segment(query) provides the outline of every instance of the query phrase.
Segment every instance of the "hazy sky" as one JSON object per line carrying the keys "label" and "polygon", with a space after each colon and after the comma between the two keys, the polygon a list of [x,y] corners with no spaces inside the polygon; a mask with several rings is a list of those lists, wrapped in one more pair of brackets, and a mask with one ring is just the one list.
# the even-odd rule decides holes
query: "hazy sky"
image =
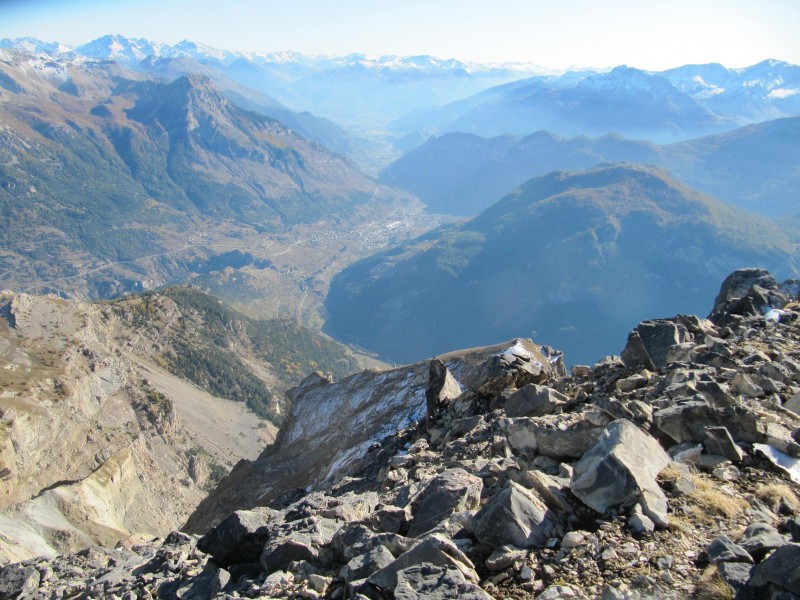
{"label": "hazy sky", "polygon": [[553,68],[576,66],[604,67],[624,64],[647,69],[662,69],[688,63],[719,62],[732,67],[749,65],[770,57],[800,64],[800,0],[363,0],[261,0],[0,0],[0,37],[31,37],[77,45],[111,32],[171,43],[186,39],[229,50],[293,50],[308,53],[338,55],[359,52],[374,54],[425,54],[481,61],[526,61]]}

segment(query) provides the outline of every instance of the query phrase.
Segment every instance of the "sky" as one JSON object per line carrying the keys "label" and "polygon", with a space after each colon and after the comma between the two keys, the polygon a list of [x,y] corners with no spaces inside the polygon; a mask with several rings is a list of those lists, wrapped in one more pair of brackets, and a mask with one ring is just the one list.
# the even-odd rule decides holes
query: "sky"
{"label": "sky", "polygon": [[76,46],[111,32],[173,44],[187,38],[219,49],[255,51],[296,51],[310,54],[343,55],[351,53],[415,55],[421,54],[483,62],[528,62],[555,69],[582,67],[604,68],[624,64],[652,71],[692,63],[718,62],[730,67],[742,67],[773,57],[800,65],[800,0],[310,0],[212,0],[0,0],[0,38],[32,37]]}

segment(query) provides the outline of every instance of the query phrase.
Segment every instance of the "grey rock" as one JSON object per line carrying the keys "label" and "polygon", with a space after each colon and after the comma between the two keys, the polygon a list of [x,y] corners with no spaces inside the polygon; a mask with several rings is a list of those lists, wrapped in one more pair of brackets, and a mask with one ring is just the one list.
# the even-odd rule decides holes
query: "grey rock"
{"label": "grey rock", "polygon": [[512,479],[523,486],[534,491],[537,496],[550,508],[560,514],[568,514],[573,512],[573,509],[562,489],[562,484],[557,480],[544,472],[536,470],[525,470],[523,471],[514,471],[511,475]]}
{"label": "grey rock", "polygon": [[643,321],[629,334],[626,346],[621,355],[626,368],[638,370],[644,368],[655,370],[663,367],[668,364],[667,358],[670,347],[688,341],[690,337],[686,327],[671,320],[661,319],[659,320]]}
{"label": "grey rock", "polygon": [[750,579],[747,584],[747,588],[762,588],[774,585],[800,596],[800,544],[791,543],[782,546],[753,568]]}
{"label": "grey rock", "polygon": [[731,389],[736,393],[752,398],[764,397],[765,393],[763,389],[754,383],[752,379],[747,375],[738,371],[731,382]]}
{"label": "grey rock", "polygon": [[9,598],[13,598],[26,599],[33,598],[39,586],[40,580],[40,575],[38,570],[32,566],[26,566],[22,564],[12,564],[4,567],[0,572],[0,598],[4,599]]}
{"label": "grey rock", "polygon": [[348,582],[367,578],[375,572],[387,566],[393,562],[395,558],[389,550],[383,546],[378,545],[361,555],[357,556],[350,560],[340,571],[340,577]]}
{"label": "grey rock", "polygon": [[800,393],[795,394],[788,400],[783,404],[783,407],[789,410],[798,415],[800,415]]}
{"label": "grey rock", "polygon": [[712,407],[719,408],[736,405],[736,399],[721,385],[717,381],[711,381],[699,381],[695,382],[695,388],[699,394],[703,396]]}
{"label": "grey rock", "polygon": [[260,557],[260,562],[264,571],[268,574],[285,569],[293,561],[307,560],[312,562],[318,559],[321,547],[329,545],[340,526],[337,522],[326,518],[308,517],[306,518],[270,527],[270,535],[269,540],[264,547]]}
{"label": "grey rock", "polygon": [[753,564],[753,559],[749,553],[742,547],[732,542],[728,536],[723,534],[712,541],[706,549],[708,560],[711,564],[718,564],[724,562],[740,562]]}
{"label": "grey rock", "polygon": [[408,514],[405,509],[394,506],[388,506],[375,511],[369,515],[363,522],[375,531],[390,533],[402,533],[408,530]]}
{"label": "grey rock", "polygon": [[656,481],[656,476],[671,462],[670,458],[655,439],[629,421],[619,420],[611,423],[594,446],[576,463],[570,485],[572,492],[583,502],[598,512],[603,513],[612,507],[630,508],[638,502],[644,513],[660,527],[665,527],[668,523],[666,498]]}
{"label": "grey rock", "polygon": [[742,449],[737,446],[728,431],[725,427],[707,427],[705,431],[704,447],[707,453],[722,455],[727,459],[737,463],[742,462],[744,455]]}
{"label": "grey rock", "polygon": [[605,428],[595,426],[589,421],[578,418],[571,421],[564,422],[549,426],[544,423],[537,427],[535,435],[538,447],[538,451],[541,455],[561,461],[580,458],[588,449],[592,447]]}
{"label": "grey rock", "polygon": [[397,585],[399,572],[409,567],[418,566],[426,563],[438,566],[451,567],[458,569],[467,581],[477,583],[478,577],[475,572],[473,563],[467,557],[453,542],[439,535],[435,534],[425,538],[387,566],[372,574],[366,581],[370,584],[387,591],[394,590]]}
{"label": "grey rock", "polygon": [[654,429],[658,434],[669,437],[679,444],[685,442],[703,443],[706,437],[706,427],[725,427],[734,440],[752,443],[764,443],[766,427],[763,421],[754,411],[744,406],[714,408],[703,400],[693,399],[656,411],[653,416]]}
{"label": "grey rock", "polygon": [[568,598],[574,598],[578,597],[575,591],[570,586],[555,584],[546,588],[537,598],[537,600],[562,600]]}
{"label": "grey rock", "polygon": [[751,268],[737,270],[729,275],[725,280],[722,285],[709,318],[714,323],[718,325],[727,325],[734,321],[735,316],[752,316],[761,315],[771,308],[780,308],[788,302],[789,296],[784,292],[780,290],[775,279],[767,270]]}
{"label": "grey rock", "polygon": [[397,577],[397,584],[394,590],[394,597],[398,600],[435,600],[455,598],[467,600],[491,600],[492,597],[475,584],[467,582],[460,570],[452,566],[440,566],[424,563],[420,565],[408,567],[398,572]]}
{"label": "grey rock", "polygon": [[179,591],[177,595],[182,600],[210,600],[217,595],[220,590],[230,581],[230,574],[226,571],[208,563],[202,574],[189,580],[190,584],[185,591]]}
{"label": "grey rock", "polygon": [[410,503],[412,518],[408,533],[412,537],[416,537],[432,529],[438,524],[454,513],[475,509],[479,506],[483,483],[481,479],[468,473],[460,467],[448,470],[433,478],[417,495]]}
{"label": "grey rock", "polygon": [[516,454],[526,457],[533,457],[538,447],[538,443],[536,437],[536,432],[538,429],[538,424],[534,419],[524,417],[515,419],[508,419],[503,422],[503,426],[505,430],[507,439],[509,445]]}
{"label": "grey rock", "polygon": [[435,357],[430,363],[429,372],[429,381],[426,390],[426,397],[427,415],[428,423],[431,423],[442,409],[461,394],[461,387],[441,360]]}
{"label": "grey rock", "polygon": [[208,532],[197,542],[198,549],[211,555],[221,566],[228,566],[233,564],[257,562],[269,535],[268,525],[270,521],[269,515],[263,512],[249,511],[237,511]]}
{"label": "grey rock", "polygon": [[786,521],[786,528],[789,532],[791,537],[791,541],[796,543],[800,541],[800,517],[796,516],[791,518]]}
{"label": "grey rock", "polygon": [[628,525],[632,532],[636,534],[652,533],[656,529],[656,525],[648,516],[644,514],[639,504],[635,504],[629,516]]}
{"label": "grey rock", "polygon": [[788,543],[788,539],[773,527],[767,523],[758,523],[753,523],[747,527],[739,543],[753,558],[757,562],[762,560],[767,553]]}
{"label": "grey rock", "polygon": [[319,552],[319,548],[305,540],[288,538],[266,545],[260,558],[260,562],[265,572],[269,574],[286,569],[291,562],[304,560],[313,561],[318,557]]}
{"label": "grey rock", "polygon": [[722,580],[732,587],[736,593],[741,590],[746,586],[747,582],[750,578],[751,574],[753,568],[751,564],[743,562],[722,562],[717,564],[717,569]]}
{"label": "grey rock", "polygon": [[505,409],[507,417],[534,417],[560,412],[560,407],[564,405],[567,399],[563,394],[549,387],[535,384],[527,384],[512,394],[505,403]]}
{"label": "grey rock", "polygon": [[527,556],[527,551],[522,549],[511,546],[502,546],[495,549],[485,561],[486,567],[491,571],[500,571],[512,566],[515,562],[524,560]]}
{"label": "grey rock", "polygon": [[512,545],[521,548],[542,546],[557,530],[558,520],[542,500],[525,488],[510,480],[501,491],[495,494],[483,508],[475,515],[473,527],[475,537],[481,542],[490,546]]}
{"label": "grey rock", "polygon": [[647,378],[640,374],[635,374],[627,378],[618,380],[615,385],[616,389],[620,392],[624,393],[628,393],[645,386],[648,382]]}

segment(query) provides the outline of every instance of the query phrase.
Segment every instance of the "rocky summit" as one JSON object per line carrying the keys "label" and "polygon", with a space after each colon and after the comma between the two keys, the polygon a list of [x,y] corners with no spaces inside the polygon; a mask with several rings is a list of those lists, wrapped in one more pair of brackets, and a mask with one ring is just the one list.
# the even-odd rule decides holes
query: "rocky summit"
{"label": "rocky summit", "polygon": [[686,315],[642,322],[630,334],[623,353],[566,371],[560,352],[523,340],[455,353],[384,372],[366,371],[335,382],[313,374],[291,392],[292,407],[275,442],[257,460],[240,462],[199,507],[182,531],[141,544],[123,543],[114,548],[91,547],[73,554],[5,565],[0,572],[0,598],[457,598],[599,598],[606,600],[649,598],[800,598],[800,466],[800,281],[777,282],[766,270],[746,269],[728,276],[708,318]]}

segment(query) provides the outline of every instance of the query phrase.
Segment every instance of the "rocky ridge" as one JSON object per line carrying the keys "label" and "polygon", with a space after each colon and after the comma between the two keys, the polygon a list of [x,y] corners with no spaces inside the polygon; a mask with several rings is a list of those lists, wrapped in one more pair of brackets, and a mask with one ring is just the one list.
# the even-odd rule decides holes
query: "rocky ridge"
{"label": "rocky ridge", "polygon": [[[621,356],[609,356],[592,366],[575,366],[567,377],[559,353],[524,341],[435,359],[382,374],[360,374],[334,385],[314,376],[297,388],[293,411],[275,448],[250,464],[249,480],[278,467],[282,444],[299,444],[305,400],[327,387],[339,425],[338,436],[308,448],[318,467],[297,491],[297,481],[256,483],[273,486],[268,494],[235,493],[234,474],[211,497],[226,497],[228,512],[205,510],[203,536],[174,532],[165,539],[111,550],[95,548],[54,559],[35,559],[2,568],[0,589],[7,597],[224,598],[238,597],[423,598],[535,597],[540,598],[797,598],[800,592],[794,572],[800,562],[797,484],[800,428],[800,283],[778,284],[766,270],[736,271],[725,281],[709,319],[687,316],[641,322],[631,333]],[[359,459],[337,464],[334,455],[379,437]],[[386,401],[372,419],[354,419],[378,398]],[[372,425],[391,415],[396,431],[371,430]],[[358,395],[352,387],[359,378],[379,386]],[[354,441],[343,440],[341,424],[350,422]],[[313,426],[305,432],[307,442],[326,434]],[[398,392],[406,404],[392,413]],[[401,394],[402,373],[412,391]]]}

